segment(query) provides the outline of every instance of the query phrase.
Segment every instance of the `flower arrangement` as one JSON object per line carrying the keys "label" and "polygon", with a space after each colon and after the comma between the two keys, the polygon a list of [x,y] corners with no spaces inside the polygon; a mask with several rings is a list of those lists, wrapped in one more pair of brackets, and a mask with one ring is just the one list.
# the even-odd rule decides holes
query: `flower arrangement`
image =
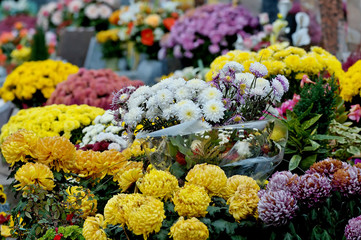
{"label": "flower arrangement", "polygon": [[96,36],[97,41],[101,44],[103,57],[105,59],[115,58],[119,58],[123,56],[124,55],[125,45],[124,47],[124,42],[120,41],[118,34],[120,30],[121,29],[108,29],[110,30],[106,30],[98,32]]}
{"label": "flower arrangement", "polygon": [[214,58],[220,54],[224,54],[234,48],[233,44],[237,41],[237,35],[245,37],[253,33],[253,29],[257,29],[259,26],[258,19],[250,14],[250,12],[241,6],[234,7],[229,4],[213,4],[199,7],[186,13],[185,16],[175,23],[168,38],[162,42],[162,52],[169,50],[177,58],[183,58],[189,62],[201,60],[205,66],[208,66]]}
{"label": "flower arrangement", "polygon": [[[226,63],[233,61],[243,64],[246,72],[249,72],[251,64],[260,60],[267,67],[268,71],[267,75],[264,77],[272,77],[278,74],[283,74],[291,81],[289,94],[299,93],[300,88],[298,84],[292,84],[293,81],[300,81],[306,73],[310,79],[317,78],[319,73],[327,73],[336,77],[339,81],[341,86],[344,81],[344,73],[342,69],[341,64],[336,57],[319,47],[312,47],[310,52],[306,52],[304,49],[295,47],[288,47],[281,44],[276,44],[257,52],[244,52],[236,50],[230,52],[225,55],[218,57],[212,62],[210,71],[206,75],[206,80],[211,81],[219,72]],[[286,97],[293,97],[291,95]]]}
{"label": "flower arrangement", "polygon": [[140,53],[146,53],[150,59],[158,59],[158,52],[160,48],[160,41],[171,29],[176,21],[182,13],[181,9],[177,9],[178,3],[166,2],[159,6],[153,6],[143,3],[135,3],[130,6],[122,7],[119,11],[119,19],[118,24],[121,28],[119,36],[120,35],[121,40],[125,40],[129,38],[134,44],[135,49]]}
{"label": "flower arrangement", "polygon": [[355,104],[357,101],[357,96],[360,95],[361,91],[361,86],[359,81],[358,80],[360,76],[360,70],[361,62],[359,59],[357,62],[350,67],[349,68],[344,77],[344,78],[340,79],[340,86],[341,90],[340,94],[341,96],[345,101],[352,102],[353,98],[355,97]]}
{"label": "flower arrangement", "polygon": [[88,70],[81,68],[77,73],[69,76],[67,80],[58,84],[56,88],[47,101],[46,105],[57,104],[63,104],[67,105],[78,104],[85,104],[105,109],[109,109],[113,97],[112,93],[121,88],[128,86],[133,86],[137,87],[144,84],[140,80],[133,81],[124,76],[119,76],[110,69]]}
{"label": "flower arrangement", "polygon": [[50,2],[42,6],[39,10],[37,16],[37,25],[42,27],[44,29],[55,29],[60,26],[63,22],[67,20],[67,17],[64,10],[65,6],[64,2],[60,1],[58,2]]}
{"label": "flower arrangement", "polygon": [[69,106],[63,105],[52,105],[48,106],[20,110],[17,114],[11,117],[7,124],[3,125],[1,130],[0,141],[1,144],[5,139],[5,138],[14,133],[20,129],[25,129],[34,131],[37,134],[42,137],[51,136],[64,136],[75,142],[81,138],[81,130],[92,122],[98,115],[102,115],[105,111],[102,109],[85,105],[73,105]]}
{"label": "flower arrangement", "polygon": [[43,105],[55,89],[56,85],[66,80],[70,74],[74,74],[79,70],[77,66],[59,61],[49,60],[37,61],[26,62],[15,69],[12,73],[8,75],[0,91],[1,98],[5,101],[12,101],[20,108],[24,108]]}

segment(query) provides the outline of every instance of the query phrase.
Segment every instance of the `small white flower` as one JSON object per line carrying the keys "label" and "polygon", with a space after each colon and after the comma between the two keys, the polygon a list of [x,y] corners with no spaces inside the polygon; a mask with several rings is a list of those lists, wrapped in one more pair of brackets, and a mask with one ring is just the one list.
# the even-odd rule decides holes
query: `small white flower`
{"label": "small white flower", "polygon": [[225,109],[223,103],[220,101],[214,100],[212,100],[208,102],[203,106],[203,110],[205,119],[214,122],[218,122],[223,118]]}
{"label": "small white flower", "polygon": [[187,81],[187,87],[191,88],[189,89],[195,89],[193,90],[199,91],[203,89],[208,87],[209,85],[204,81],[200,79],[194,78],[196,79],[194,79]]}
{"label": "small white flower", "polygon": [[115,143],[110,143],[108,146],[108,150],[122,151],[121,150],[121,146],[119,144]]}
{"label": "small white flower", "polygon": [[112,13],[112,9],[108,6],[104,4],[100,4],[102,5],[98,6],[98,10],[100,18],[104,19],[108,19]]}
{"label": "small white flower", "polygon": [[97,7],[98,6],[94,4],[90,4],[85,8],[84,12],[85,14],[88,18],[94,20],[92,19],[96,19],[98,18],[100,13],[99,12]]}
{"label": "small white flower", "polygon": [[68,6],[69,12],[74,13],[78,13],[83,6],[83,2],[79,0],[74,0],[70,2]]}
{"label": "small white flower", "polygon": [[180,87],[180,88],[176,90],[175,95],[176,95],[175,97],[177,101],[180,101],[186,99],[191,99],[192,97],[192,93],[188,88],[184,87]]}
{"label": "small white flower", "polygon": [[249,73],[236,73],[235,76],[235,80],[236,82],[234,83],[242,84],[246,84],[247,88],[250,88],[251,85],[253,80],[255,79],[255,76],[253,74]]}
{"label": "small white flower", "polygon": [[142,95],[138,97],[133,97],[133,94],[128,101],[128,108],[130,108],[130,109],[138,107],[145,102],[146,98],[146,97]]}
{"label": "small white flower", "polygon": [[166,89],[162,89],[157,92],[156,97],[159,105],[161,106],[165,106],[173,102],[173,94],[170,90]]}
{"label": "small white flower", "polygon": [[135,108],[131,108],[129,112],[124,115],[124,122],[132,127],[136,126],[139,123],[143,116],[143,112],[144,113],[142,109],[138,107],[133,107]]}
{"label": "small white flower", "polygon": [[101,116],[100,121],[100,123],[105,124],[106,124],[110,123],[113,119],[114,117],[112,112],[108,110]]}
{"label": "small white flower", "polygon": [[275,79],[272,80],[272,85],[273,91],[276,101],[280,101],[282,97],[284,94],[284,88],[281,82],[275,78]]}
{"label": "small white flower", "polygon": [[169,105],[169,107],[163,110],[163,112],[162,117],[167,120],[169,120],[173,117],[175,116],[175,110],[174,105]]}
{"label": "small white flower", "polygon": [[235,71],[236,73],[240,73],[244,71],[245,70],[243,65],[239,63],[234,61],[229,61],[231,62],[228,62],[223,66],[222,71],[224,73],[228,72],[229,69],[231,69]]}
{"label": "small white flower", "polygon": [[253,62],[255,63],[251,63],[249,70],[258,77],[263,77],[267,75],[268,73],[267,67],[264,65],[258,62]]}
{"label": "small white flower", "polygon": [[211,100],[221,100],[223,95],[222,94],[217,88],[213,87],[208,87],[202,91],[201,92],[199,96],[199,98],[200,102],[205,103]]}
{"label": "small white flower", "polygon": [[270,93],[271,89],[270,82],[267,80],[263,78],[257,78],[256,81],[255,87],[251,89],[251,94],[254,94],[260,96],[266,96]]}
{"label": "small white flower", "polygon": [[180,107],[179,107],[177,112],[178,114],[178,118],[183,122],[200,119],[201,117],[201,110],[197,105],[192,102],[181,105]]}
{"label": "small white flower", "polygon": [[239,156],[243,159],[245,159],[251,156],[252,155],[250,151],[250,146],[249,142],[243,141],[237,141],[237,142],[234,146],[234,147],[236,150]]}
{"label": "small white flower", "polygon": [[130,99],[133,98],[135,98],[141,96],[146,97],[151,95],[152,94],[152,90],[151,87],[147,86],[143,86],[139,87],[131,96]]}
{"label": "small white flower", "polygon": [[60,25],[63,21],[63,18],[62,11],[58,10],[59,11],[54,12],[51,17],[51,22],[56,26]]}

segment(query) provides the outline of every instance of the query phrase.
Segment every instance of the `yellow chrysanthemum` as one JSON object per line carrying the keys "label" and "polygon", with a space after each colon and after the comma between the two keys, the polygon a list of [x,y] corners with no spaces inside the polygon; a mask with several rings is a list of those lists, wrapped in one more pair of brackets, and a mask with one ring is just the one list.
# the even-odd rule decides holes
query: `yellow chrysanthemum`
{"label": "yellow chrysanthemum", "polygon": [[129,211],[128,210],[134,208],[137,203],[139,199],[143,199],[143,195],[139,194],[119,194],[114,196],[107,202],[107,203],[104,209],[104,216],[106,220],[106,222],[114,225],[119,224],[123,226],[127,223]]}
{"label": "yellow chrysanthemum", "polygon": [[[94,194],[91,193],[89,189],[84,189],[83,187],[79,186],[75,186],[71,187],[68,187],[66,191],[68,195],[67,198],[67,207],[68,209],[81,210],[82,212],[81,217],[85,219],[87,216],[96,214],[97,208],[97,201],[95,198]],[[80,201],[80,206],[79,204]]]}
{"label": "yellow chrysanthemum", "polygon": [[143,172],[142,168],[131,168],[133,169],[126,170],[122,172],[117,180],[119,186],[123,193],[124,192],[132,185],[132,184],[137,182],[138,180],[139,179],[143,177]]}
{"label": "yellow chrysanthemum", "polygon": [[[59,136],[60,135],[70,138],[72,135],[72,131],[86,126],[92,122],[98,115],[104,114],[104,109],[99,108],[86,105],[71,105],[69,106],[60,104],[62,105],[54,105],[24,109],[20,110],[17,114],[11,117],[7,124],[3,125],[1,130],[0,141],[1,144],[7,136],[21,129],[32,131],[39,137]],[[77,123],[70,126],[66,123]],[[50,123],[45,125],[44,122]]]}
{"label": "yellow chrysanthemum", "polygon": [[161,201],[153,197],[149,196],[143,196],[134,201],[133,206],[126,206],[127,218],[127,225],[129,229],[136,235],[143,235],[144,239],[147,239],[148,235],[154,232],[156,233],[159,232],[162,226],[162,223],[165,218],[164,205]]}
{"label": "yellow chrysanthemum", "polygon": [[203,164],[199,164],[194,166],[188,173],[186,177],[186,180],[190,183],[204,187],[207,191],[210,196],[217,195],[217,196],[221,195],[222,192],[227,183],[227,178],[224,172],[220,167],[213,165],[209,165],[205,163]]}
{"label": "yellow chrysanthemum", "polygon": [[1,151],[7,163],[9,163],[12,167],[17,161],[27,162],[28,158],[32,158],[34,154],[33,153],[34,149],[36,146],[38,138],[33,132],[25,130],[19,130],[13,134],[6,138],[6,139],[1,145]]}
{"label": "yellow chrysanthemum", "polygon": [[47,91],[48,88],[54,90],[56,85],[61,82],[66,80],[69,75],[78,72],[79,68],[74,65],[60,61],[48,60],[44,61],[36,61],[26,62],[19,66],[12,72],[7,77],[0,92],[1,96],[0,97],[5,101],[11,101],[15,99],[15,98],[21,101],[28,100],[32,99],[34,94],[38,91],[40,91],[46,99],[49,98],[52,92]]}
{"label": "yellow chrysanthemum", "polygon": [[229,204],[229,212],[235,219],[238,222],[250,216],[257,218],[258,216],[257,208],[259,200],[257,193],[254,189],[250,188],[246,188],[241,191],[238,191],[228,199],[227,204]]}
{"label": "yellow chrysanthemum", "polygon": [[171,237],[175,240],[204,240],[208,239],[209,235],[209,232],[207,226],[196,218],[191,218],[186,220],[185,221],[183,217],[180,217],[178,221],[171,227],[170,232],[170,237]]}
{"label": "yellow chrysanthemum", "polygon": [[18,183],[20,184],[14,185],[15,188],[16,186],[17,190],[24,190],[29,189],[29,185],[37,185],[43,189],[51,191],[55,186],[54,181],[53,182],[54,177],[52,172],[49,167],[43,164],[37,163],[27,163],[20,168],[19,168],[15,175],[15,179],[20,182]]}
{"label": "yellow chrysanthemum", "polygon": [[56,136],[54,137],[47,137],[39,139],[35,150],[34,156],[38,162],[46,165],[51,168],[55,168],[56,171],[64,170],[66,173],[70,167],[73,165],[76,157],[76,150],[74,146],[67,138],[63,137]]}
{"label": "yellow chrysanthemum", "polygon": [[250,191],[255,190],[253,191],[257,192],[261,189],[260,188],[256,181],[250,177],[246,176],[239,175],[235,175],[227,179],[227,186],[226,186],[224,198],[227,200],[229,198],[233,195],[234,195],[238,188],[240,192],[241,191],[245,190],[246,191]]}
{"label": "yellow chrysanthemum", "polygon": [[112,29],[101,31],[96,34],[96,38],[99,43],[104,43],[108,41],[115,41],[113,42],[119,41],[119,35],[118,37],[119,29],[113,28],[115,29]]}
{"label": "yellow chrysanthemum", "polygon": [[140,190],[144,195],[151,196],[161,199],[166,199],[164,200],[170,199],[178,187],[178,182],[177,178],[170,173],[169,172],[153,169],[142,178],[138,180],[137,185]]}
{"label": "yellow chrysanthemum", "polygon": [[98,214],[94,217],[90,217],[86,218],[86,219],[83,226],[82,235],[84,236],[85,240],[106,240],[108,239],[106,234],[104,230],[106,228],[106,224],[104,220],[104,217],[100,214]]}
{"label": "yellow chrysanthemum", "polygon": [[176,192],[173,199],[173,202],[175,206],[174,209],[180,216],[191,217],[204,217],[207,213],[207,209],[211,200],[207,193],[203,187],[192,184],[187,184]]}
{"label": "yellow chrysanthemum", "polygon": [[340,94],[342,98],[346,101],[352,101],[353,96],[361,95],[361,80],[360,82],[361,76],[361,59],[354,64],[354,65],[350,67],[346,73],[345,72],[344,77],[340,82],[340,86],[341,90]]}
{"label": "yellow chrysanthemum", "polygon": [[11,233],[11,228],[8,226],[4,225],[0,225],[0,228],[1,236],[7,238],[12,236]]}

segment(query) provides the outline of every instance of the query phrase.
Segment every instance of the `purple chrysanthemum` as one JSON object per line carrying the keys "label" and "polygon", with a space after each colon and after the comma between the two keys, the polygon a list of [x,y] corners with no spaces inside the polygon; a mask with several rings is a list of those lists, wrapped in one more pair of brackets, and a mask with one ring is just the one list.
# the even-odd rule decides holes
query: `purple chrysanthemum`
{"label": "purple chrysanthemum", "polygon": [[281,190],[276,192],[270,191],[265,192],[260,196],[262,196],[258,204],[258,209],[259,217],[264,223],[268,225],[279,226],[284,225],[291,219],[296,215],[296,210],[298,209],[297,202],[296,198],[288,191]]}
{"label": "purple chrysanthemum", "polygon": [[337,170],[333,176],[332,183],[333,190],[341,192],[342,194],[346,196],[358,194],[361,194],[361,169],[355,166],[350,166],[350,167],[343,169],[341,169]]}
{"label": "purple chrysanthemum", "polygon": [[291,172],[287,171],[280,171],[282,172],[277,172],[273,174],[271,178],[270,177],[269,182],[267,185],[267,190],[270,191],[276,191],[283,190],[288,191],[294,194],[295,193],[297,192],[297,188],[299,180],[299,178],[297,174],[292,174]]}
{"label": "purple chrysanthemum", "polygon": [[281,82],[282,85],[285,93],[286,92],[289,90],[289,82],[287,78],[283,75],[278,74],[276,77],[276,79],[280,82]]}
{"label": "purple chrysanthemum", "polygon": [[252,62],[249,68],[250,72],[251,72],[257,77],[263,77],[267,75],[268,74],[268,70],[266,66],[258,62],[254,62],[253,64]]}
{"label": "purple chrysanthemum", "polygon": [[316,172],[322,175],[324,175],[331,179],[333,178],[333,175],[337,170],[350,167],[351,166],[347,163],[343,162],[342,161],[330,158],[328,158],[324,160],[313,164],[310,168],[310,169],[305,172],[308,173],[316,173]]}
{"label": "purple chrysanthemum", "polygon": [[314,173],[310,174],[304,174],[299,178],[298,189],[296,196],[300,204],[301,204],[310,208],[316,204],[323,201],[331,195],[332,188],[330,179],[318,173]]}
{"label": "purple chrysanthemum", "polygon": [[350,219],[348,222],[348,223],[345,228],[345,236],[347,240],[360,240],[361,238],[361,216],[358,216],[358,217]]}

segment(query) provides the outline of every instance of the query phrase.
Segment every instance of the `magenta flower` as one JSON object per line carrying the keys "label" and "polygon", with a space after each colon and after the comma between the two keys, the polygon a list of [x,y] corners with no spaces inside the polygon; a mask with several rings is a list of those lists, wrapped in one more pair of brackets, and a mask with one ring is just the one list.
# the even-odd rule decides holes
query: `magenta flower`
{"label": "magenta flower", "polygon": [[358,216],[358,217],[350,219],[348,222],[348,223],[345,228],[345,236],[347,240],[355,240],[360,239],[361,233],[361,216]]}
{"label": "magenta flower", "polygon": [[349,119],[353,120],[354,121],[359,122],[361,117],[361,109],[360,104],[355,104],[357,105],[352,105],[350,111],[350,113],[348,115]]}

